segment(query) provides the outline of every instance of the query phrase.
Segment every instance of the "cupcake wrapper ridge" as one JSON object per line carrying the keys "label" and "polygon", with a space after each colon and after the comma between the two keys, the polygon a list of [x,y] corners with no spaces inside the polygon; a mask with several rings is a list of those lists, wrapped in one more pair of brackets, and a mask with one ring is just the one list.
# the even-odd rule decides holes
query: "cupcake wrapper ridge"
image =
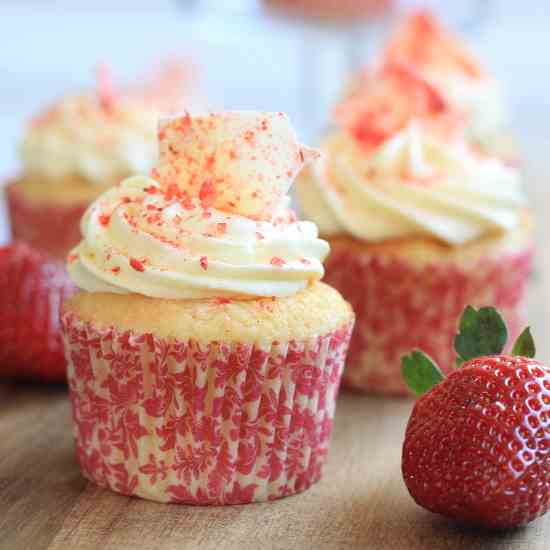
{"label": "cupcake wrapper ridge", "polygon": [[195,341],[171,341],[146,334],[99,328],[78,318],[72,311],[62,315],[77,456],[84,475],[91,481],[120,493],[157,501],[202,505],[239,504],[276,499],[302,491],[320,479],[329,444],[337,394],[353,323],[349,323],[326,335],[301,341],[274,342],[269,346],[215,342],[201,344]]}
{"label": "cupcake wrapper ridge", "polygon": [[510,343],[518,335],[524,324],[526,290],[532,262],[533,251],[529,248],[492,257],[481,258],[468,265],[453,263],[431,263],[418,268],[403,259],[383,257],[365,251],[351,250],[343,244],[334,243],[326,268],[325,282],[336,288],[351,305],[356,314],[356,322],[343,379],[344,386],[360,391],[398,395],[411,395],[401,376],[401,358],[415,349],[420,349],[432,357],[444,372],[449,373],[455,365],[454,339],[463,309],[468,304],[478,307],[491,305],[500,310],[508,324]]}

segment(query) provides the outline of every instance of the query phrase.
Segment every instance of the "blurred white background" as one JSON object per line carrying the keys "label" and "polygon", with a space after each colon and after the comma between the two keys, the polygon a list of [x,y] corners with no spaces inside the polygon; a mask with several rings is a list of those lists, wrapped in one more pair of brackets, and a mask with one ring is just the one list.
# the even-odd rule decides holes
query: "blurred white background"
{"label": "blurred white background", "polygon": [[[305,138],[314,141],[320,114],[344,83],[346,40],[341,33],[314,30],[254,16],[259,10],[249,9],[251,0],[203,0],[211,9],[186,10],[183,5],[200,4],[200,0],[124,0],[112,1],[44,0],[0,0],[0,178],[18,172],[17,145],[27,119],[49,101],[72,90],[93,85],[93,68],[98,60],[111,62],[117,78],[127,81],[164,56],[183,53],[192,56],[203,69],[204,89],[213,107],[283,110],[289,112]],[[519,135],[526,160],[526,171],[531,195],[545,191],[550,134],[547,128],[550,118],[550,14],[547,1],[514,2],[510,0],[494,0],[489,3],[488,20],[470,36],[470,43],[489,67],[503,82],[509,98],[514,125]],[[383,34],[383,25],[366,34],[365,45],[370,48]],[[5,225],[0,211],[0,241],[6,238]],[[452,3],[440,1],[442,12],[448,11]],[[304,100],[316,93],[320,96],[318,103]],[[463,1],[452,4],[464,7]]]}

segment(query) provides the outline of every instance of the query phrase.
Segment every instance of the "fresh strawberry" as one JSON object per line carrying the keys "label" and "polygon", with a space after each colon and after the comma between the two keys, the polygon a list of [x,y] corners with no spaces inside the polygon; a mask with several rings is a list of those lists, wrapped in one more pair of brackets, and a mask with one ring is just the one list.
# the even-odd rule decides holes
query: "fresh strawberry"
{"label": "fresh strawberry", "polygon": [[65,364],[59,319],[59,310],[61,302],[73,293],[74,289],[63,264],[21,242],[16,242],[0,249],[0,376],[48,381],[63,381],[65,377]]}
{"label": "fresh strawberry", "polygon": [[467,307],[460,322],[460,330],[455,340],[455,347],[459,357],[457,369],[445,378],[432,360],[418,350],[403,359],[403,374],[410,388],[422,396],[415,405],[407,426],[402,457],[402,472],[405,483],[411,495],[418,504],[432,511],[466,523],[492,528],[508,528],[528,523],[546,512],[550,505],[550,369],[534,359],[535,346],[528,328],[522,333],[513,348],[512,355],[501,355],[507,340],[506,326],[494,308],[475,309]]}

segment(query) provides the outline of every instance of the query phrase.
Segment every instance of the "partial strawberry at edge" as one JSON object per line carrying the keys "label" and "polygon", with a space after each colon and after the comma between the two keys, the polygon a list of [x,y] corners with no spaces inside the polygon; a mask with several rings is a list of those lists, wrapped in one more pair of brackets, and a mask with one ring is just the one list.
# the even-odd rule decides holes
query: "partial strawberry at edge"
{"label": "partial strawberry at edge", "polygon": [[35,249],[24,243],[16,242],[10,245],[0,248],[0,304],[2,305],[0,319],[0,377],[47,381],[64,381],[66,364],[60,330],[59,311],[62,301],[74,293],[74,288],[62,263]]}
{"label": "partial strawberry at edge", "polygon": [[462,358],[461,366],[445,378],[429,358],[418,351],[403,359],[403,371],[408,383],[418,392],[427,391],[416,403],[407,426],[402,457],[402,473],[407,488],[416,502],[429,510],[466,523],[492,528],[507,528],[528,523],[546,512],[550,506],[550,368],[528,356],[534,355],[534,344],[527,328],[518,340],[512,352],[523,356],[500,354],[506,342],[506,327],[494,309],[485,307],[478,311],[468,307],[463,317],[456,341],[457,351]]}

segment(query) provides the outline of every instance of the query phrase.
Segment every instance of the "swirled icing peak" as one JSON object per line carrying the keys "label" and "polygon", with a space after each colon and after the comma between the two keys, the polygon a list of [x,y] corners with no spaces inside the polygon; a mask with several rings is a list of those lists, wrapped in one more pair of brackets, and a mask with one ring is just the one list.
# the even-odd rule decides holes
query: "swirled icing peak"
{"label": "swirled icing peak", "polygon": [[323,144],[323,162],[319,162],[300,183],[298,187],[304,213],[317,223],[323,236],[347,233],[367,242],[381,242],[386,240],[413,237],[430,237],[451,245],[461,245],[488,234],[510,230],[519,226],[526,202],[519,173],[495,158],[481,156],[473,151],[464,140],[443,141],[417,123],[413,123],[387,140],[371,154],[366,155],[355,140],[346,134],[340,133],[329,137]]}
{"label": "swirled icing peak", "polygon": [[205,206],[257,219],[269,219],[285,199],[292,183],[306,162],[317,156],[317,152],[300,145],[288,118],[284,113],[246,112],[226,112],[193,117],[188,115],[161,120],[159,127],[159,164],[154,176],[164,185],[176,184],[191,197],[198,197]]}
{"label": "swirled icing peak", "polygon": [[[318,238],[317,228],[312,222],[297,222],[294,213],[286,208],[288,201],[286,192],[306,158],[285,116],[269,113],[223,113],[194,118],[188,115],[163,121],[160,126],[161,156],[153,178],[139,176],[130,178],[101,196],[88,210],[82,221],[83,242],[69,256],[69,272],[79,288],[92,292],[137,293],[156,298],[185,299],[242,296],[286,296],[299,291],[323,275],[322,263],[329,250],[328,244]],[[254,145],[249,144],[249,133],[262,132],[258,138],[251,136]]]}

